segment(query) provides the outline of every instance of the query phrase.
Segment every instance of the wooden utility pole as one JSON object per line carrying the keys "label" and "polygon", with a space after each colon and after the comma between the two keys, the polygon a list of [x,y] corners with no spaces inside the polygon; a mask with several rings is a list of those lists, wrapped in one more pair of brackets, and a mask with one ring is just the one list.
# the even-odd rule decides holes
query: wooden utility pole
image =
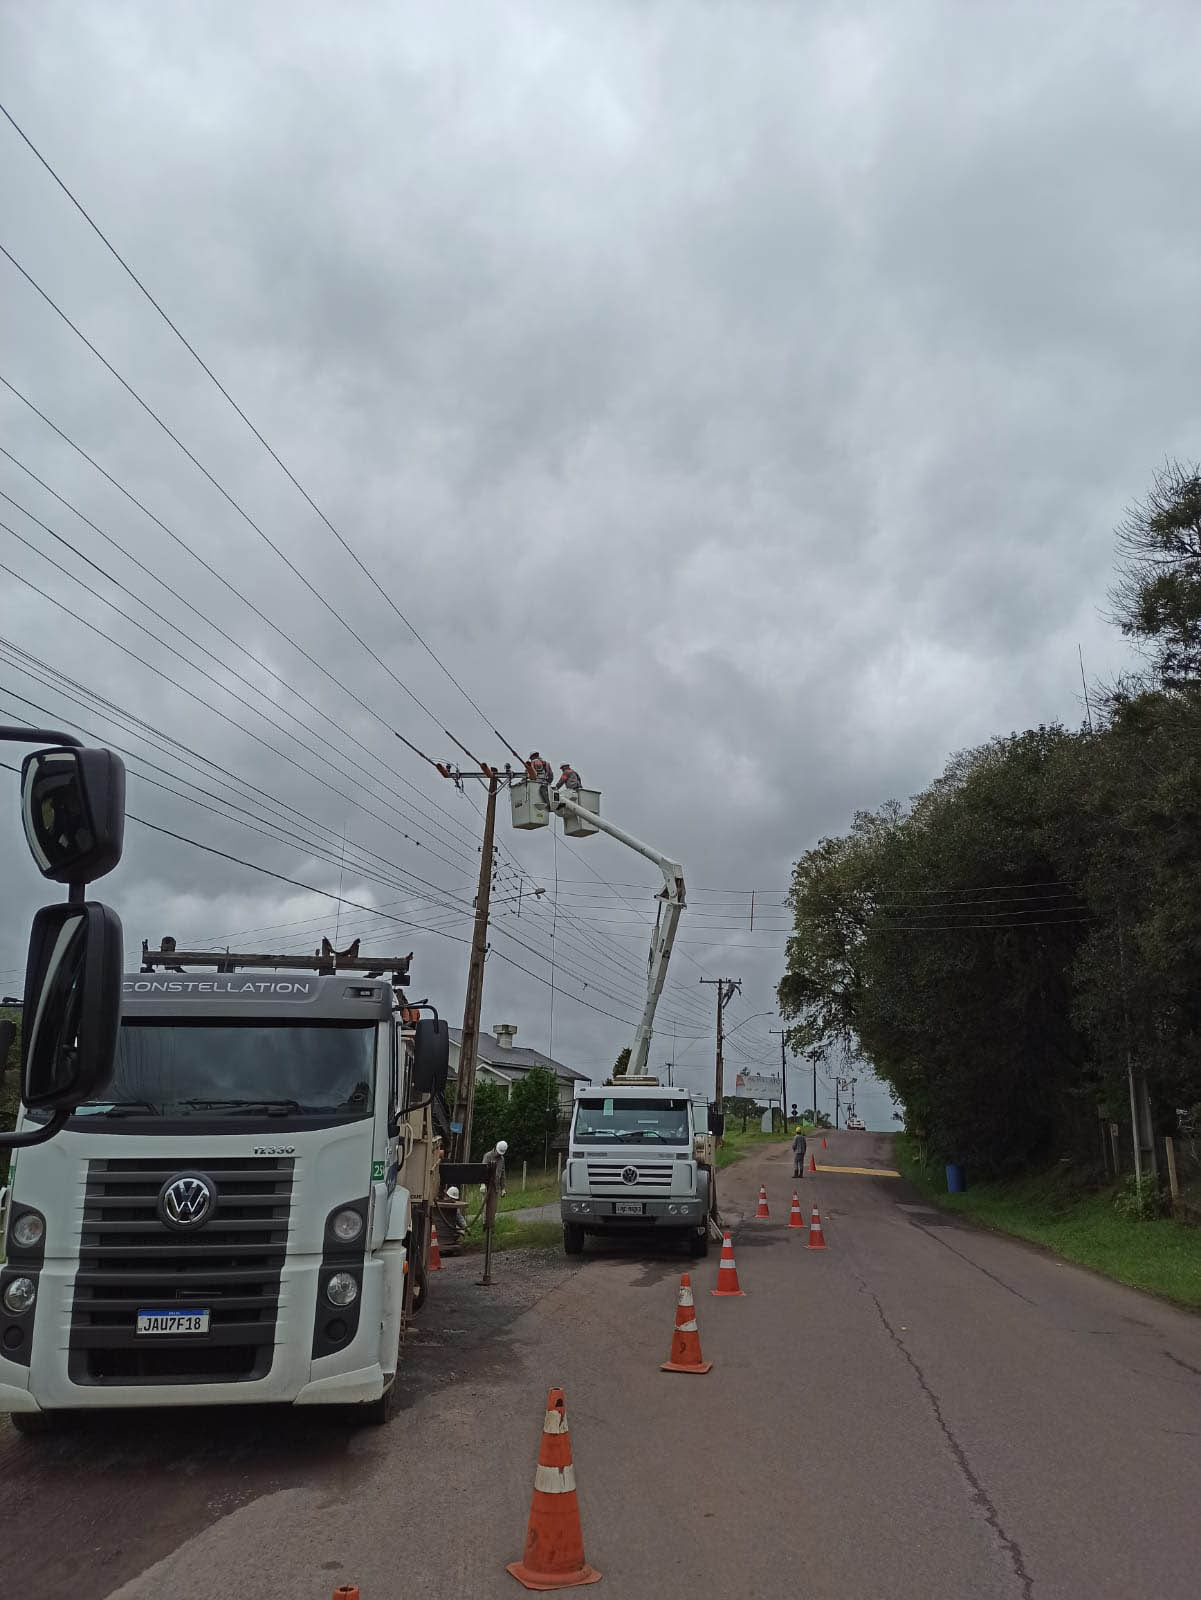
{"label": "wooden utility pole", "polygon": [[723,1053],[724,1031],[723,1026],[724,1008],[734,993],[741,990],[741,979],[719,978],[715,979],[701,979],[700,983],[716,986],[717,998],[716,1056],[715,1069],[715,1090],[714,1103],[717,1110],[721,1112],[724,1099],[724,1057]]}
{"label": "wooden utility pole", "polygon": [[769,1029],[769,1033],[778,1034],[781,1040],[781,1093],[785,1132],[788,1132],[788,1114],[786,1064],[786,1030]]}
{"label": "wooden utility pole", "polygon": [[485,962],[488,949],[487,937],[493,869],[495,819],[500,776],[495,769],[487,771],[488,787],[477,894],[475,902],[475,920],[462,1025],[455,1108],[453,1120],[459,1131],[455,1135],[455,1159],[466,1162],[470,1157],[474,1096]]}

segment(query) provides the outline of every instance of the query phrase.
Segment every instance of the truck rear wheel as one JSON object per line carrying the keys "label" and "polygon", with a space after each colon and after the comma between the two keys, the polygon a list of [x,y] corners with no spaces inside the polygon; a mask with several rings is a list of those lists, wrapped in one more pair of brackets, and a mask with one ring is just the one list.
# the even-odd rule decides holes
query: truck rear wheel
{"label": "truck rear wheel", "polygon": [[579,1225],[564,1223],[563,1228],[563,1243],[565,1254],[571,1256],[583,1255],[585,1246],[585,1235],[583,1227]]}
{"label": "truck rear wheel", "polygon": [[60,1431],[68,1422],[68,1413],[39,1411],[10,1413],[10,1421],[17,1432],[26,1437],[40,1437]]}

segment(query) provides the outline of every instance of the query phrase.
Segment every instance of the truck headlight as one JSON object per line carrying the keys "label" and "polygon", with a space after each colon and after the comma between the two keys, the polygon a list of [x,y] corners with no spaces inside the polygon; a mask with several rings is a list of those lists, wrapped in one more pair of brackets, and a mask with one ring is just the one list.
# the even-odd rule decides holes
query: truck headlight
{"label": "truck headlight", "polygon": [[330,1225],[330,1231],[340,1244],[350,1244],[357,1240],[363,1231],[364,1223],[362,1215],[354,1209],[347,1208],[339,1211],[335,1214]]}
{"label": "truck headlight", "polygon": [[35,1281],[28,1277],[13,1278],[6,1286],[3,1297],[5,1308],[12,1314],[22,1314],[34,1306],[37,1291]]}
{"label": "truck headlight", "polygon": [[19,1214],[13,1221],[11,1235],[13,1242],[25,1249],[34,1248],[42,1242],[45,1234],[45,1222],[41,1215],[33,1211],[26,1211]]}
{"label": "truck headlight", "polygon": [[346,1272],[336,1272],[328,1279],[325,1289],[326,1296],[330,1303],[339,1307],[348,1307],[358,1298],[358,1285],[353,1275]]}

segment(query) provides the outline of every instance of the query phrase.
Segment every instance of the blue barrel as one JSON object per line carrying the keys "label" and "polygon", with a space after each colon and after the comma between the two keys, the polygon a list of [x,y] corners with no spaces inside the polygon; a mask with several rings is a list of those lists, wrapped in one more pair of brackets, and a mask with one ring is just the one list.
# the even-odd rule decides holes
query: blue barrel
{"label": "blue barrel", "polygon": [[963,1168],[958,1164],[947,1164],[946,1169],[946,1186],[948,1194],[960,1194],[965,1192],[966,1186]]}

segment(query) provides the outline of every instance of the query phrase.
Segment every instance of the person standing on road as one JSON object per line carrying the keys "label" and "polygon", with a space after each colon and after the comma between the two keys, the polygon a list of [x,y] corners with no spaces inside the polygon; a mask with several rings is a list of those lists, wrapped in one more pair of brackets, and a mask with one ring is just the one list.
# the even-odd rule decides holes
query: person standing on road
{"label": "person standing on road", "polygon": [[807,1141],[804,1133],[799,1127],[792,1142],[794,1161],[793,1177],[797,1178],[802,1177],[804,1172],[804,1162],[807,1149]]}

